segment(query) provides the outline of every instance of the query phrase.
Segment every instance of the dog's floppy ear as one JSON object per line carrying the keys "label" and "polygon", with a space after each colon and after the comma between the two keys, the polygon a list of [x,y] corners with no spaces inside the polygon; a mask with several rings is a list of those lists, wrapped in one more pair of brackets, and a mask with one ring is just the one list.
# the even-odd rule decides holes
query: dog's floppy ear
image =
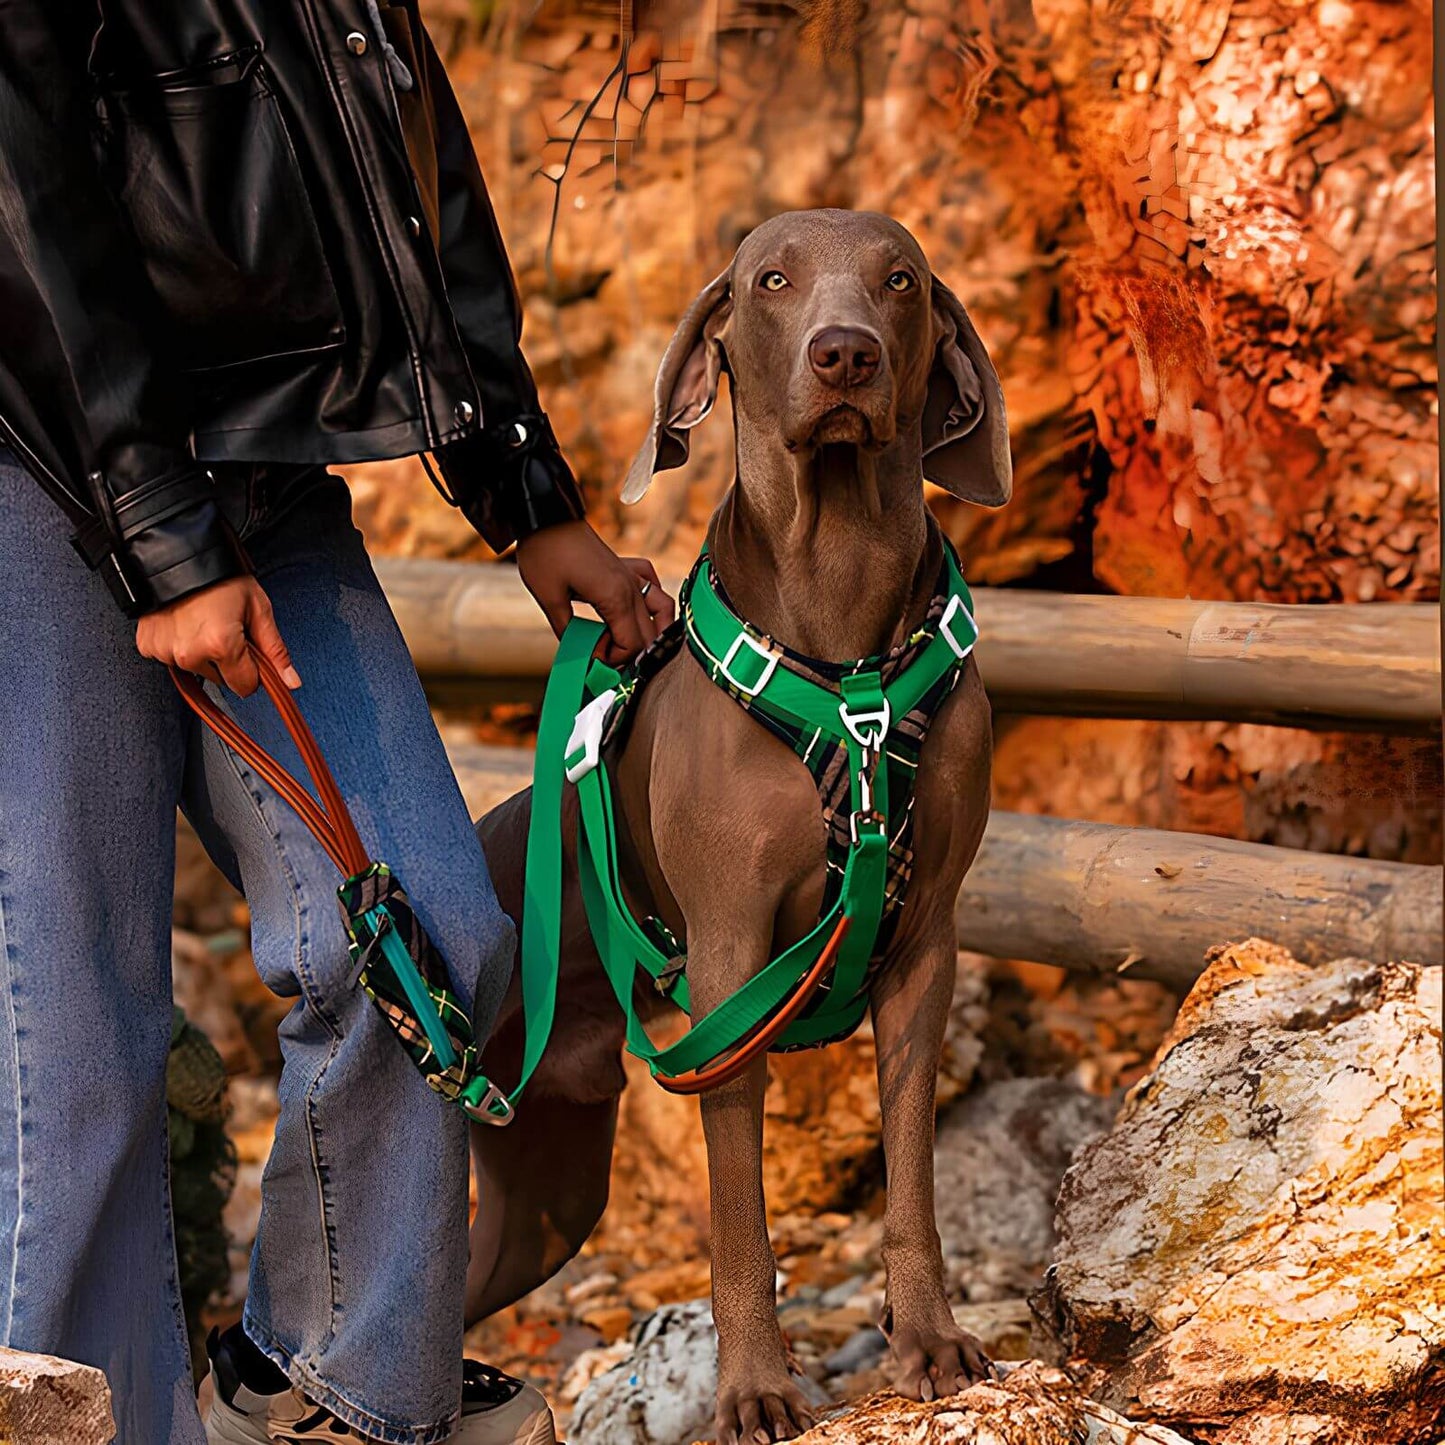
{"label": "dog's floppy ear", "polygon": [[689,306],[663,356],[655,382],[653,418],[646,439],[630,467],[621,492],[623,502],[635,502],[645,494],[655,472],[683,465],[689,454],[688,432],[708,416],[715,402],[724,358],[720,334],[731,312],[728,270],[712,280]]}
{"label": "dog's floppy ear", "polygon": [[1003,393],[995,369],[962,303],[935,275],[932,279],[932,306],[937,339],[922,423],[923,474],[926,478],[962,499],[992,508],[1008,502],[1012,491],[1012,469]]}

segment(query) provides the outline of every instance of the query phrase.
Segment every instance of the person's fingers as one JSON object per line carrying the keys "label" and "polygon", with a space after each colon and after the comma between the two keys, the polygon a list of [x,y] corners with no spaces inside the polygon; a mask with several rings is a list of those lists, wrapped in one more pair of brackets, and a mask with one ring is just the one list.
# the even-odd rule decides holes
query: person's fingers
{"label": "person's fingers", "polygon": [[214,636],[206,649],[220,673],[223,684],[239,696],[246,697],[255,692],[260,683],[259,670],[248,646],[244,627],[234,626],[218,636]]}
{"label": "person's fingers", "polygon": [[652,587],[660,590],[661,584],[654,567],[649,559],[640,557],[621,558],[624,564],[637,578],[639,589],[647,588],[650,594]]}
{"label": "person's fingers", "polygon": [[276,622],[270,600],[258,584],[252,589],[248,603],[245,630],[248,637],[275,668],[288,688],[295,690],[301,686],[301,679],[293,664]]}
{"label": "person's fingers", "polygon": [[635,656],[644,646],[645,632],[638,612],[647,615],[639,593],[633,590],[630,575],[623,571],[607,589],[605,594],[591,600],[600,617],[606,625],[614,646],[628,657]]}
{"label": "person's fingers", "polygon": [[655,641],[659,631],[659,626],[648,605],[648,599],[643,598],[639,590],[635,603],[635,611],[639,627],[644,639],[644,646],[648,646]]}
{"label": "person's fingers", "polygon": [[654,620],[658,632],[665,630],[675,622],[677,614],[675,600],[659,586],[653,586],[644,597],[644,602]]}
{"label": "person's fingers", "polygon": [[178,643],[173,649],[159,649],[155,660],[171,665],[182,671],[193,674],[217,685],[224,685],[221,673],[198,640],[189,644]]}
{"label": "person's fingers", "polygon": [[640,595],[654,624],[653,638],[675,620],[676,610],[674,601],[664,590],[652,563],[647,558],[625,558],[624,563],[637,579]]}
{"label": "person's fingers", "polygon": [[549,587],[534,587],[524,575],[524,581],[555,635],[560,638],[573,618],[573,606],[568,590]]}
{"label": "person's fingers", "polygon": [[247,650],[233,662],[217,663],[222,683],[239,697],[248,697],[255,693],[260,685],[260,677],[257,665],[251,653]]}

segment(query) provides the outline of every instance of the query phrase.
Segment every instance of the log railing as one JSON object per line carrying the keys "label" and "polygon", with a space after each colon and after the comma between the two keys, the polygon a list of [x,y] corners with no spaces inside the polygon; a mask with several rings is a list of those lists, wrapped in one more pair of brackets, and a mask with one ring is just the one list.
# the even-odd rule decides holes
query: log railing
{"label": "log railing", "polygon": [[[1255,935],[1280,943],[1304,963],[1354,956],[1370,960],[1405,959],[1427,965],[1441,965],[1442,872],[1438,868],[1353,858],[1188,834],[995,811],[955,908],[960,947],[998,957],[1027,959],[1080,971],[1118,972],[1186,987],[1200,974],[1209,947]],[[531,782],[532,754],[526,749],[453,745],[451,758],[474,817]]]}
{"label": "log railing", "polygon": [[[982,635],[977,656],[995,711],[1103,717],[1222,720],[1410,734],[1438,733],[1441,721],[1440,616],[1432,605],[1397,604],[1297,606],[1078,595],[979,588],[975,594]],[[386,558],[377,567],[421,673],[431,686],[490,684],[535,689],[547,672],[556,645],[543,619],[510,567]]]}
{"label": "log railing", "polygon": [[[957,904],[961,947],[1087,971],[1118,971],[1186,986],[1199,974],[1209,947],[1252,935],[1271,938],[1307,962],[1347,956],[1441,964],[1442,873],[1434,868],[1320,854],[1231,840],[996,811]],[[1087,596],[978,588],[979,665],[996,711],[1131,718],[1212,719],[1415,734],[1438,733],[1441,719],[1439,619],[1434,607],[1402,604],[1292,606]],[[538,690],[556,648],[551,633],[511,567],[389,559],[377,567],[428,688],[491,686],[503,696]],[[532,755],[522,749],[458,746],[452,758],[475,815],[529,782]]]}

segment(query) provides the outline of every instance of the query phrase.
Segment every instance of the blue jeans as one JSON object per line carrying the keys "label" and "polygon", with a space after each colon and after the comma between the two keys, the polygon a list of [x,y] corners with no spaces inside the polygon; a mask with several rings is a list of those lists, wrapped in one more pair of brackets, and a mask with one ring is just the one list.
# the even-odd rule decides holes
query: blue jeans
{"label": "blue jeans", "polygon": [[[450,1435],[459,1413],[467,1242],[467,1134],[462,1114],[432,1093],[350,975],[333,866],[292,812],[188,714],[164,669],[136,654],[133,628],[70,547],[64,515],[0,450],[0,1343],[95,1364],[109,1376],[121,1445],[202,1445],[176,1273],[167,1173],[166,1072],[171,1010],[169,939],[177,804],[250,905],[256,966],[269,988],[297,1001],[281,1025],[280,1120],[266,1174],[245,1319],[246,1332],[315,1400],[378,1441],[430,1445]],[[304,685],[298,696],[368,845],[397,872],[485,1034],[509,977],[513,940],[411,661],[351,519],[346,485],[318,470],[300,477],[263,512],[254,499],[230,498]],[[224,699],[252,735],[303,778],[302,768],[265,696]]]}

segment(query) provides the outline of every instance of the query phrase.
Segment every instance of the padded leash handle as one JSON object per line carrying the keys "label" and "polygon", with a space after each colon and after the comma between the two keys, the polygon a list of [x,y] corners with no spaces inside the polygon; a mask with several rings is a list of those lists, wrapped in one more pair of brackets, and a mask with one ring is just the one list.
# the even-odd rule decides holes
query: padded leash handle
{"label": "padded leash handle", "polygon": [[172,679],[188,705],[213,733],[267,782],[291,806],[346,879],[356,876],[368,867],[371,862],[335,779],[292,694],[271,662],[249,641],[249,652],[258,669],[261,683],[298,751],[315,786],[320,802],[276,759],[245,732],[241,725],[212,700],[199,677],[171,665]]}

